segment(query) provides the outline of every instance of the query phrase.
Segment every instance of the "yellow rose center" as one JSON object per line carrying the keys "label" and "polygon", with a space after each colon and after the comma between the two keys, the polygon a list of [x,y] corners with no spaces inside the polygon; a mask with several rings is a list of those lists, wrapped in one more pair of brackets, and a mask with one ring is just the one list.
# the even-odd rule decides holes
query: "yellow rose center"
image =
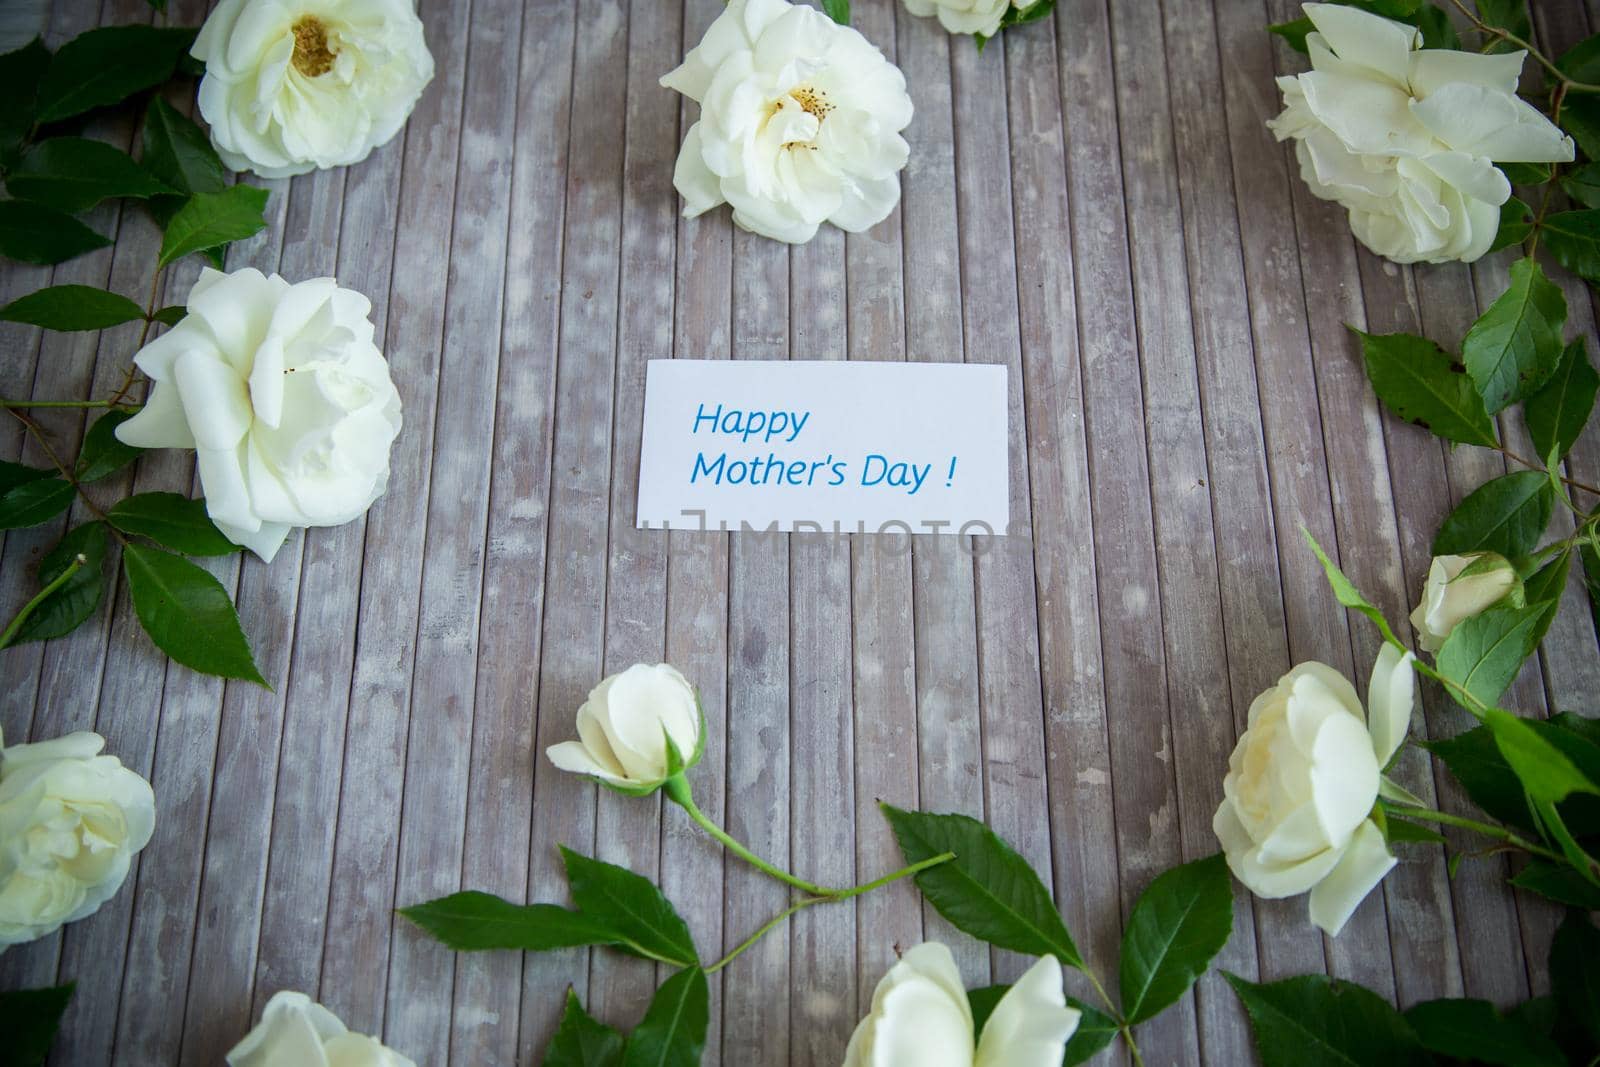
{"label": "yellow rose center", "polygon": [[295,69],[307,77],[314,78],[325,74],[334,67],[335,55],[329,47],[327,28],[316,16],[306,15],[293,24],[294,46],[291,62]]}
{"label": "yellow rose center", "polygon": [[[798,104],[802,111],[815,117],[820,124],[836,106],[828,101],[826,92],[812,87],[801,87],[792,90],[784,97],[771,104],[768,118],[775,115],[785,107],[785,99],[791,100]],[[807,148],[815,151],[816,147],[811,141],[788,141],[781,146],[786,149]]]}

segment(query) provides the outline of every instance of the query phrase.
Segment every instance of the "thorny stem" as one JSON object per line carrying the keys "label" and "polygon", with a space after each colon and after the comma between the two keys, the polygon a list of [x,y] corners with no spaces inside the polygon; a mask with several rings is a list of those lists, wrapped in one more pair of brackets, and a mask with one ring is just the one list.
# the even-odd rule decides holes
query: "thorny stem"
{"label": "thorny stem", "polygon": [[105,524],[114,538],[126,547],[128,541],[117,528],[111,524],[107,515],[87,494],[72,468],[63,462],[50,443],[47,436],[37,422],[20,410],[18,406],[0,398],[0,406],[4,408],[23,425],[64,479],[72,485],[88,510],[99,520]]}
{"label": "thorny stem", "polygon": [[109,400],[53,401],[20,401],[0,400],[0,407],[19,410],[34,409],[88,409],[132,407],[119,403],[116,396]]}
{"label": "thorny stem", "polygon": [[1487,24],[1462,0],[1452,0],[1453,5],[1470,21],[1479,32],[1523,49],[1560,82],[1561,86],[1568,91],[1600,93],[1600,85],[1582,82],[1571,78],[1528,41],[1502,28]]}
{"label": "thorny stem", "polygon": [[[1518,454],[1503,446],[1497,446],[1496,450],[1506,457],[1531,469],[1542,471],[1546,470],[1545,464],[1531,460]],[[1600,497],[1600,487],[1596,487],[1563,475],[1560,480],[1569,486]]]}

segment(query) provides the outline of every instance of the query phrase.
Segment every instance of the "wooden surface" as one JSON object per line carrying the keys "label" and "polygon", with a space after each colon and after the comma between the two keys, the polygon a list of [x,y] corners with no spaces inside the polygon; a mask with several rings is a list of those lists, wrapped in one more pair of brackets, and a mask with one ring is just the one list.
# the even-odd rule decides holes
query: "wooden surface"
{"label": "wooden surface", "polygon": [[[1284,0],[1062,0],[1056,16],[977,50],[885,0],[856,0],[856,25],[905,70],[917,110],[901,208],[872,232],[789,248],[733,229],[726,211],[681,221],[670,175],[687,110],[657,83],[721,8],[715,0],[423,0],[422,13],[439,72],[402,136],[357,167],[271,183],[271,227],[228,258],[297,280],[326,273],[367,294],[406,409],[388,493],[363,521],[292,537],[275,562],[217,561],[274,691],[202,677],[165,661],[137,628],[124,591],[73,637],[0,654],[0,725],[11,742],[94,728],[157,792],[157,832],[122,891],[94,917],[0,957],[0,988],[78,982],[52,1064],[216,1064],[278,989],[302,989],[424,1065],[536,1064],[570,981],[599,1016],[631,1027],[658,977],[643,963],[603,953],[454,956],[393,916],[391,909],[468,886],[520,899],[559,899],[558,842],[660,878],[712,959],[782,906],[783,892],[724,856],[675,809],[600,792],[543,759],[596,679],[637,660],[670,659],[701,687],[712,737],[695,781],[702,806],[760,853],[825,883],[866,879],[898,864],[876,801],[983,816],[1047,877],[1082,949],[1107,974],[1130,902],[1160,869],[1217,850],[1210,825],[1227,759],[1252,697],[1296,661],[1318,658],[1364,682],[1378,641],[1336,605],[1298,531],[1313,533],[1397,622],[1421,587],[1432,531],[1453,502],[1505,466],[1495,453],[1447,449],[1378,410],[1344,323],[1456,340],[1505,283],[1504,256],[1467,267],[1396,268],[1357,249],[1338,210],[1311,197],[1262,123],[1279,109],[1272,77],[1299,64],[1263,27],[1292,14]],[[928,537],[898,555],[873,538],[841,543],[633,529],[645,360],[663,358],[965,360],[1010,368],[1012,535],[977,546]],[[1506,1003],[1542,988],[1553,910],[1504,891],[1502,859],[1467,862],[1452,882],[1438,847],[1406,846],[1403,862],[1334,941],[1309,926],[1303,899],[1267,903],[1236,893],[1235,933],[1217,965],[1254,979],[1325,970],[1411,1001],[1462,993]],[[833,1065],[897,946],[950,937],[969,986],[1015,978],[1024,962],[961,938],[902,885],[849,906],[813,909],[716,976],[707,1063]],[[109,395],[137,340],[131,325],[98,335],[0,331],[5,393],[61,398]],[[1139,1035],[1149,1064],[1249,1062],[1248,1035],[1237,1003],[1216,974]],[[0,271],[0,301],[54,280],[145,293],[159,238],[141,212],[104,206],[91,219],[118,244],[56,268]],[[1596,635],[1575,586],[1543,652],[1513,691],[1521,708],[1573,707],[1600,690]],[[64,529],[60,520],[4,538],[0,609],[22,602],[30,566]],[[1540,0],[1537,30],[1558,49],[1600,28],[1597,0]],[[149,19],[142,0],[39,11],[53,43],[99,22]],[[189,456],[167,452],[102,491],[196,489]],[[1458,803],[1453,785],[1413,750],[1402,775],[1422,796]],[[1419,733],[1455,732],[1462,717],[1430,690]],[[1600,439],[1591,433],[1570,460],[1584,481],[1600,477]],[[11,421],[0,427],[0,456],[42,461]],[[1575,328],[1595,337],[1590,299],[1568,284]],[[165,302],[180,302],[199,268],[175,267]],[[69,449],[83,424],[64,413],[45,422]],[[174,23],[198,24],[204,0],[172,0]],[[94,134],[128,144],[126,119],[97,119]]]}

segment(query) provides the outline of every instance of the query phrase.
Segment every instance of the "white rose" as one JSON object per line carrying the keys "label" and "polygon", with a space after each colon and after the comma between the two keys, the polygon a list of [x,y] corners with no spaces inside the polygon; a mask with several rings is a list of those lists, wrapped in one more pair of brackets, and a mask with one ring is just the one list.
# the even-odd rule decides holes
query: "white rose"
{"label": "white rose", "polygon": [[434,73],[434,65],[411,0],[221,0],[206,20],[191,51],[207,67],[197,95],[201,112],[211,127],[212,141],[223,161],[234,170],[253,170],[264,177],[277,178],[359,162],[399,131]]}
{"label": "white rose", "polygon": [[374,1038],[350,1032],[334,1014],[302,993],[285,991],[276,994],[269,1000],[256,1027],[226,1055],[229,1067],[417,1067],[414,1062],[386,1047]]}
{"label": "white rose", "polygon": [[[1519,583],[1518,575],[1510,563],[1494,553],[1474,553],[1466,555],[1446,555],[1433,558],[1421,600],[1409,618],[1418,633],[1420,646],[1427,652],[1436,653],[1459,623],[1479,614],[1500,601]],[[1473,573],[1462,575],[1469,566],[1474,568]]]}
{"label": "white rose", "polygon": [[566,741],[550,747],[546,754],[559,769],[588,775],[628,792],[650,792],[669,775],[668,735],[688,768],[699,759],[702,740],[700,709],[693,688],[679,671],[667,664],[636,664],[603,680],[594,688],[576,714],[580,741]]}
{"label": "white rose", "polygon": [[922,17],[936,15],[940,23],[947,32],[958,34],[974,34],[990,37],[996,34],[1005,15],[1014,6],[1022,10],[1032,3],[1019,3],[1013,4],[1012,0],[904,0],[906,8],[914,15]]}
{"label": "white rose", "polygon": [[1279,140],[1294,139],[1303,177],[1314,194],[1345,206],[1356,237],[1374,252],[1397,262],[1473,261],[1487,252],[1498,230],[1499,208],[1510,197],[1510,184],[1493,162],[1566,162],[1574,159],[1574,143],[1515,92],[1526,52],[1487,55],[1447,50],[1422,50],[1419,30],[1349,6],[1305,3],[1304,10],[1318,30],[1306,38],[1313,71],[1277,79],[1287,107],[1269,125]]}
{"label": "white rose", "polygon": [[1404,741],[1409,726],[1414,698],[1413,655],[1385,644],[1372,671],[1366,715],[1353,686],[1333,668],[1313,661],[1296,666],[1250,705],[1246,730],[1230,758],[1223,799],[1212,822],[1234,876],[1259,897],[1281,898],[1309,891],[1310,920],[1331,935],[1337,935],[1357,906],[1396,863],[1378,827],[1369,817],[1378,795],[1382,769]]}
{"label": "white rose", "polygon": [[1061,1067],[1066,1043],[1078,1027],[1081,1012],[1066,1006],[1060,965],[1050,957],[1041,958],[1006,992],[991,1014],[975,1046],[974,1021],[964,985],[950,950],[939,942],[927,942],[908,951],[876,986],[870,1013],[855,1030],[846,1049],[845,1067]]}
{"label": "white rose", "polygon": [[781,241],[800,243],[810,240],[824,220],[852,233],[868,229],[888,216],[900,199],[898,172],[906,165],[909,149],[900,132],[911,122],[912,106],[901,72],[856,30],[838,25],[813,8],[776,0],[731,0],[680,66],[660,81],[701,104],[701,117],[685,135],[673,181],[685,202],[684,215],[694,217],[726,201],[732,205],[734,222],[747,229]]}
{"label": "white rose", "polygon": [[150,840],[154,822],[154,796],[148,783],[113,756],[99,755],[105,740],[95,733],[77,732],[54,740],[5,748],[0,738],[0,953],[8,946],[40,938],[65,924],[88,916],[117,892],[129,872],[131,860]]}
{"label": "white rose", "polygon": [[187,317],[139,352],[134,362],[153,382],[145,407],[115,431],[120,440],[139,447],[196,448],[208,514],[229,539],[270,561],[292,527],[340,525],[362,515],[387,488],[390,446],[401,428],[400,399],[374,340],[368,299],[326,277],[294,284],[249,268],[225,274],[207,268],[190,292]]}

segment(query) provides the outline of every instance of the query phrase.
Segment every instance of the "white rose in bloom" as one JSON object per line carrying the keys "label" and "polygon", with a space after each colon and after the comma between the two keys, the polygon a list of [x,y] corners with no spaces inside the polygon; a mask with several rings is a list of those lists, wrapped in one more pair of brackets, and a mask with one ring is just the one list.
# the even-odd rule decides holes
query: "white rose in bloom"
{"label": "white rose in bloom", "polygon": [[728,201],[739,226],[777,240],[800,243],[810,240],[825,220],[851,233],[867,229],[886,218],[900,199],[898,172],[906,165],[909,149],[900,132],[911,122],[912,106],[901,72],[856,30],[836,24],[815,9],[778,0],[731,0],[681,66],[662,78],[660,83],[701,103],[701,118],[688,130],[677,163],[673,182],[685,202],[684,215],[693,217]]}
{"label": "white rose in bloom", "polygon": [[369,300],[325,277],[294,284],[249,268],[225,274],[207,268],[190,292],[187,317],[139,352],[134,361],[153,383],[144,409],[115,430],[119,440],[138,447],[196,448],[208,514],[229,539],[270,561],[292,527],[339,525],[360,516],[387,487],[390,447],[401,426],[400,401],[386,362],[374,343]]}
{"label": "white rose in bloom", "polygon": [[229,1067],[416,1067],[415,1062],[386,1047],[374,1038],[350,1032],[334,1014],[302,993],[285,991],[276,994],[269,1000],[256,1027],[226,1055]]}
{"label": "white rose in bloom", "polygon": [[1307,3],[1303,8],[1318,30],[1306,38],[1313,71],[1277,80],[1287,107],[1269,125],[1279,140],[1294,138],[1302,175],[1314,194],[1345,206],[1356,237],[1374,252],[1397,262],[1473,261],[1487,252],[1498,230],[1499,208],[1510,196],[1510,184],[1493,162],[1565,162],[1574,159],[1574,143],[1515,92],[1526,52],[1487,55],[1447,50],[1420,50],[1419,30],[1348,6]]}
{"label": "white rose in bloom", "polygon": [[974,1021],[964,985],[950,950],[939,942],[927,942],[908,951],[875,988],[871,1010],[854,1031],[846,1049],[845,1067],[1061,1067],[1066,1043],[1077,1028],[1082,1013],[1065,1005],[1060,964],[1048,956],[1037,961],[999,1001],[974,1046]]}
{"label": "white rose in bloom", "polygon": [[1005,15],[1011,7],[1028,8],[1032,3],[1018,3],[1013,5],[1012,0],[904,0],[906,8],[914,15],[924,17],[935,14],[945,31],[956,34],[979,34],[989,38],[996,34]]}
{"label": "white rose in bloom", "polygon": [[603,680],[595,687],[577,713],[577,729],[581,740],[552,745],[546,753],[558,768],[595,777],[605,783],[629,791],[650,792],[669,776],[667,738],[668,734],[688,767],[698,759],[702,740],[699,705],[694,690],[681,673],[668,664],[636,664]]}
{"label": "white rose in bloom", "polygon": [[[1436,653],[1459,623],[1481,613],[1501,600],[1517,585],[1518,577],[1510,562],[1493,553],[1475,553],[1467,555],[1446,555],[1433,558],[1421,600],[1409,618],[1418,633],[1420,646],[1427,652]],[[1475,565],[1474,573],[1463,575],[1464,570]]]}
{"label": "white rose in bloom", "polygon": [[78,732],[50,741],[4,748],[0,738],[0,952],[10,945],[33,940],[92,913],[117,892],[129,872],[131,860],[150,840],[154,822],[154,796],[148,783],[113,756],[98,755],[106,742],[96,733]]}
{"label": "white rose in bloom", "polygon": [[221,0],[206,20],[191,51],[207,68],[199,87],[198,102],[219,155],[230,168],[276,178],[359,162],[399,131],[434,73],[434,65],[411,0]]}
{"label": "white rose in bloom", "polygon": [[1250,705],[1247,729],[1231,755],[1224,783],[1225,797],[1212,823],[1234,876],[1259,897],[1280,898],[1310,891],[1310,921],[1336,936],[1357,906],[1396,863],[1378,827],[1369,817],[1378,795],[1381,771],[1406,738],[1414,700],[1413,656],[1385,644],[1372,671],[1366,715],[1353,686],[1333,668],[1313,661],[1296,666]]}

